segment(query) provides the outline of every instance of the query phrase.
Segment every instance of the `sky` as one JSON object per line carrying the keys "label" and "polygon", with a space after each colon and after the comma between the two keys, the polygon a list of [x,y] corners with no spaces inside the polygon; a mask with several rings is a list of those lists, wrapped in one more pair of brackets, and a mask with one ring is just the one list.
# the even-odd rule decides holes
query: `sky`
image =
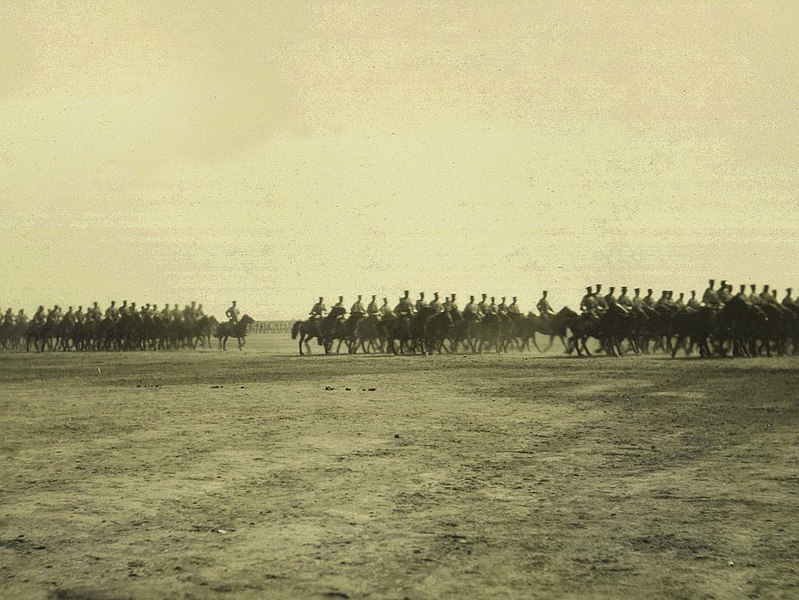
{"label": "sky", "polygon": [[0,270],[0,308],[107,304],[111,299],[183,305],[194,299],[220,318],[232,299],[256,319],[289,319],[304,316],[317,298],[387,296],[393,304],[403,290],[448,293],[518,297],[523,309],[531,308],[546,288],[554,306],[577,305],[586,284],[703,291],[708,279],[799,288],[799,167],[799,45],[795,43],[799,6],[796,2],[452,2],[134,1],[121,3],[19,1],[4,7],[0,20],[0,229],[4,268]]}

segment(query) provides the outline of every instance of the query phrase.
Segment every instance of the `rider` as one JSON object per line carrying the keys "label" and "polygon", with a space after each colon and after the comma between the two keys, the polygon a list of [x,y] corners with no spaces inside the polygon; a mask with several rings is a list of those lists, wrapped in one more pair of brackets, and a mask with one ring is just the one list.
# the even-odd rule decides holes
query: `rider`
{"label": "rider", "polygon": [[366,309],[367,314],[369,317],[377,315],[380,311],[379,307],[376,301],[376,295],[371,295],[371,301],[368,305]]}
{"label": "rider", "polygon": [[409,291],[405,289],[403,297],[400,298],[398,303],[394,310],[397,315],[404,314],[410,316],[412,315],[414,311],[412,302],[409,296]]}
{"label": "rider", "polygon": [[704,292],[702,301],[706,307],[716,308],[720,303],[718,295],[714,288],[715,284],[715,280],[710,278],[708,287]]}
{"label": "rider", "polygon": [[601,295],[602,284],[597,283],[595,286],[596,290],[594,294],[595,301],[596,303],[596,307],[601,310],[607,309],[608,307],[607,301],[603,295]]}
{"label": "rider", "polygon": [[387,319],[395,316],[395,314],[390,307],[388,303],[388,300],[385,296],[383,299],[383,303],[380,308],[380,312],[382,319]]}
{"label": "rider", "polygon": [[537,302],[536,307],[540,314],[541,318],[547,318],[555,313],[551,306],[547,298],[548,292],[547,290],[543,290],[541,299]]}
{"label": "rider", "polygon": [[586,293],[583,297],[580,304],[580,310],[583,312],[588,312],[592,310],[597,307],[597,303],[594,295],[591,286],[586,286]]}
{"label": "rider", "polygon": [[366,312],[362,303],[362,295],[358,295],[355,304],[354,302],[350,309],[350,314],[352,318],[359,318],[363,316]]}
{"label": "rider", "polygon": [[751,284],[750,286],[751,292],[749,296],[749,300],[750,304],[754,305],[758,305],[762,303],[762,301],[756,290],[756,284]]}
{"label": "rider", "polygon": [[508,315],[509,309],[506,303],[506,297],[503,296],[501,299],[501,303],[498,305],[497,310],[499,314],[503,317],[507,317]]}
{"label": "rider", "polygon": [[430,306],[426,301],[424,292],[420,292],[419,297],[415,305],[415,309],[417,313],[422,312]]}
{"label": "rider", "polygon": [[617,304],[616,296],[614,295],[615,291],[615,287],[611,286],[609,289],[609,293],[604,296],[604,300],[607,307]]}
{"label": "rider", "polygon": [[483,292],[481,301],[477,304],[480,314],[485,315],[487,312],[489,304],[487,300],[487,294]]}
{"label": "rider", "polygon": [[225,315],[229,319],[230,323],[235,325],[238,320],[240,312],[237,306],[237,301],[233,300],[231,306],[226,310]]}
{"label": "rider", "polygon": [[681,309],[685,307],[684,294],[684,292],[680,292],[678,298],[675,302],[675,306]]}
{"label": "rider", "polygon": [[731,290],[732,286],[728,284],[726,280],[722,280],[717,295],[720,304],[724,304],[731,299],[732,295]]}
{"label": "rider", "polygon": [[13,325],[15,321],[13,311],[11,307],[9,307],[3,317],[3,324],[8,325]]}
{"label": "rider", "polygon": [[643,299],[640,294],[641,290],[640,288],[634,288],[634,296],[631,301],[631,307],[641,310],[643,306]]}
{"label": "rider", "polygon": [[459,306],[458,306],[455,293],[451,293],[450,302],[450,311],[459,312]]}
{"label": "rider", "polygon": [[508,308],[508,315],[512,318],[517,318],[521,317],[522,312],[518,305],[517,296],[512,296],[512,302]]}
{"label": "rider", "polygon": [[767,284],[764,285],[760,296],[764,304],[771,304],[775,303],[773,294],[769,291],[771,287]]}
{"label": "rider", "polygon": [[633,306],[632,302],[627,293],[627,286],[621,286],[621,293],[617,301],[618,304],[624,308],[629,309]]}
{"label": "rider", "polygon": [[647,291],[647,295],[643,298],[642,302],[644,306],[651,308],[655,306],[655,300],[653,296],[653,289],[648,287]]}
{"label": "rider", "polygon": [[783,307],[790,308],[796,305],[796,301],[792,297],[792,288],[786,288],[786,295],[783,299],[781,303]]}
{"label": "rider", "polygon": [[319,297],[318,301],[313,306],[309,314],[312,319],[317,318],[321,318],[325,316],[327,309],[324,303],[324,297]]}
{"label": "rider", "polygon": [[429,303],[429,307],[435,310],[436,313],[443,311],[443,306],[439,298],[439,292],[434,292],[433,300]]}
{"label": "rider", "polygon": [[472,296],[471,294],[469,303],[465,306],[464,311],[464,316],[469,315],[475,320],[479,320],[481,317],[481,311],[478,304],[475,303],[473,294]]}
{"label": "rider", "polygon": [[492,296],[490,299],[491,300],[490,304],[486,307],[486,314],[495,314],[499,311],[495,302],[495,297]]}
{"label": "rider", "polygon": [[696,290],[691,290],[691,298],[687,301],[686,306],[687,308],[697,310],[702,307],[696,297]]}
{"label": "rider", "polygon": [[114,321],[118,320],[119,316],[119,310],[115,304],[115,300],[112,300],[110,306],[106,309],[105,313],[105,317],[110,320]]}

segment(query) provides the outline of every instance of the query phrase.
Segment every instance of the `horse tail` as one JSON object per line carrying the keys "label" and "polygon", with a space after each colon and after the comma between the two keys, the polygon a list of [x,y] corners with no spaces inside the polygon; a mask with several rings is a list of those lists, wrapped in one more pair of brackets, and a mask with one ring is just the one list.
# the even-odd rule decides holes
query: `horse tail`
{"label": "horse tail", "polygon": [[295,321],[292,327],[291,333],[291,337],[292,339],[296,339],[299,333],[302,323],[301,321]]}

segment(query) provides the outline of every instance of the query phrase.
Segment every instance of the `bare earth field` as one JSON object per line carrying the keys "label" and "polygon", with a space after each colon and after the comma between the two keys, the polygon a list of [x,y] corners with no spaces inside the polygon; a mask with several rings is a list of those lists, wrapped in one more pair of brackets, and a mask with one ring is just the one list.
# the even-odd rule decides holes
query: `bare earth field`
{"label": "bare earth field", "polygon": [[298,357],[288,336],[250,336],[246,350],[109,354],[0,354],[0,598],[108,599],[157,598],[799,598],[799,357],[745,360],[666,359],[661,357],[581,360],[550,355]]}

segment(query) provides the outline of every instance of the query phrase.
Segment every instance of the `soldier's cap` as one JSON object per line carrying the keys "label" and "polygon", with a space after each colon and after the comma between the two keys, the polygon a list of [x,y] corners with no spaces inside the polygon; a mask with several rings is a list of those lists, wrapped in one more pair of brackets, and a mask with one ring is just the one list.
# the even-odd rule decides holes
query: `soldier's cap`
{"label": "soldier's cap", "polygon": [[595,286],[595,287],[599,288],[603,285],[601,283],[597,283]]}
{"label": "soldier's cap", "polygon": [[791,291],[792,293],[792,288],[790,287],[788,288],[786,288],[786,292],[790,293]]}
{"label": "soldier's cap", "polygon": [[513,296],[513,298],[512,296],[513,300],[517,300],[517,296]]}
{"label": "soldier's cap", "polygon": [[434,296],[438,297],[439,296],[439,292],[434,292]]}
{"label": "soldier's cap", "polygon": [[484,293],[482,295],[483,298],[487,297],[487,295],[488,294]]}
{"label": "soldier's cap", "polygon": [[721,285],[726,285],[727,281],[725,280],[721,280]]}
{"label": "soldier's cap", "polygon": [[587,286],[586,289],[589,292],[591,292],[592,288],[591,286]]}
{"label": "soldier's cap", "polygon": [[359,294],[358,297],[358,299],[361,299],[362,297],[363,296]]}
{"label": "soldier's cap", "polygon": [[373,294],[372,296],[371,294],[372,299],[375,299],[377,296]]}
{"label": "soldier's cap", "polygon": [[696,294],[696,290],[691,290],[691,293],[695,295]]}
{"label": "soldier's cap", "polygon": [[548,292],[547,290],[543,290],[543,294],[547,294]]}
{"label": "soldier's cap", "polygon": [[626,290],[628,289],[627,286],[622,286],[621,288],[622,290]]}
{"label": "soldier's cap", "polygon": [[409,290],[404,290],[404,294],[408,295],[409,294]]}
{"label": "soldier's cap", "polygon": [[425,292],[420,292],[420,297],[424,297],[425,296]]}
{"label": "soldier's cap", "polygon": [[634,288],[635,293],[636,292],[640,292],[640,288]]}
{"label": "soldier's cap", "polygon": [[344,297],[343,296],[339,296],[339,300],[342,301]]}
{"label": "soldier's cap", "polygon": [[709,279],[709,283],[712,284],[716,283],[715,282],[715,280],[713,279]]}
{"label": "soldier's cap", "polygon": [[647,290],[650,294],[651,292],[652,294],[653,290],[652,288],[648,288]]}

